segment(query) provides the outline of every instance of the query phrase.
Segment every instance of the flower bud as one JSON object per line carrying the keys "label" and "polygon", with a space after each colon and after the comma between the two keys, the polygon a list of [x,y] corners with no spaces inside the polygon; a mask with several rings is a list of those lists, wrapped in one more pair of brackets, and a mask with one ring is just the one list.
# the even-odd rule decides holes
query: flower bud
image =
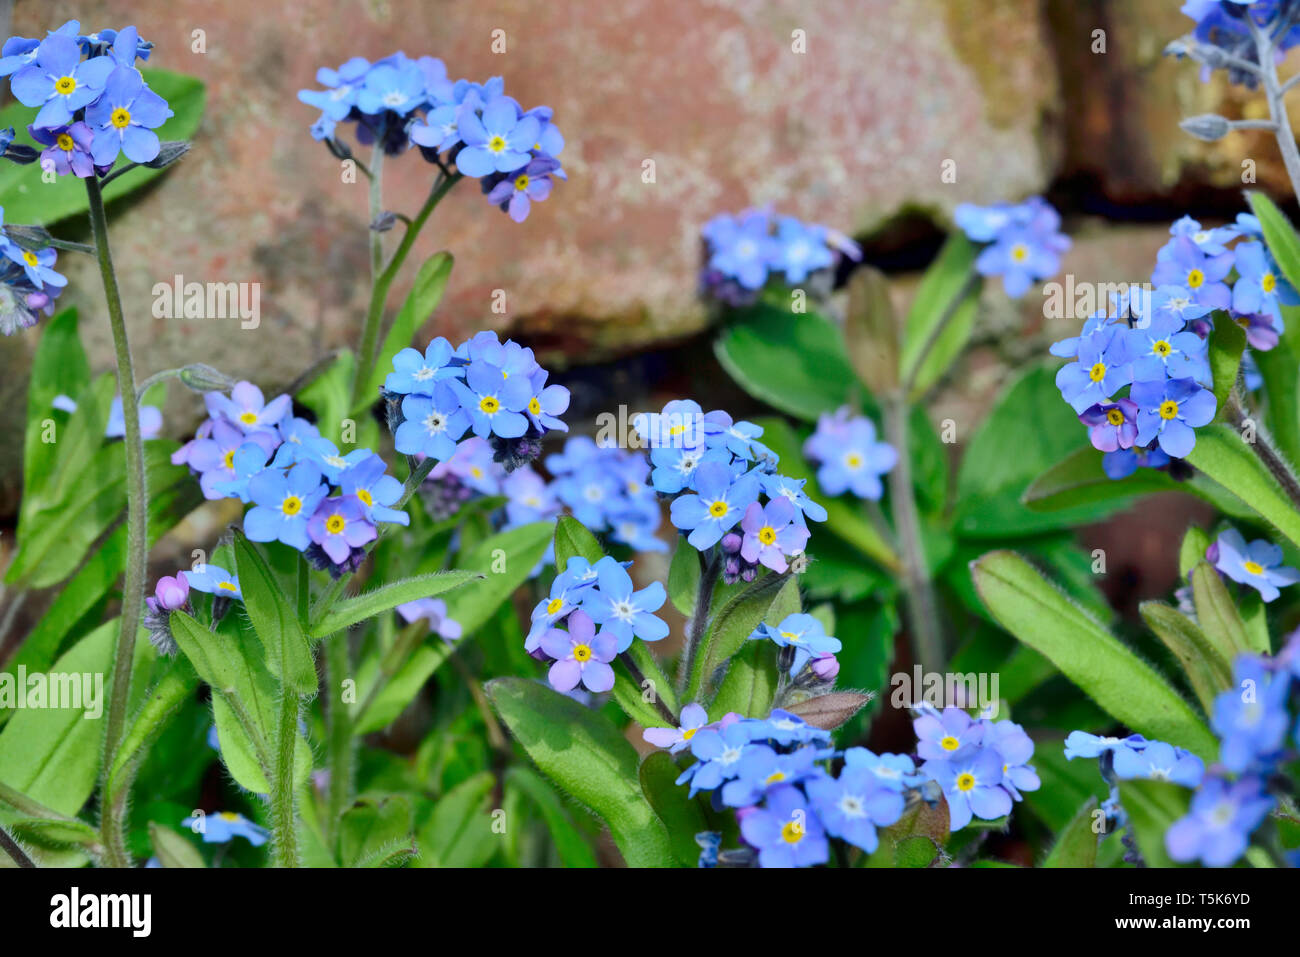
{"label": "flower bud", "polygon": [[1184,119],[1180,124],[1182,130],[1195,138],[1207,142],[1214,142],[1224,137],[1230,130],[1229,120],[1219,115],[1213,114],[1204,114]]}
{"label": "flower bud", "polygon": [[193,391],[203,393],[214,391],[227,392],[235,386],[235,380],[216,369],[205,364],[195,363],[182,368],[179,375],[181,382]]}
{"label": "flower bud", "polygon": [[173,611],[184,607],[188,601],[189,587],[184,572],[178,572],[176,576],[164,576],[157,582],[155,590],[155,598],[159,608],[168,611]]}
{"label": "flower bud", "polygon": [[840,668],[837,658],[831,653],[815,658],[811,664],[812,671],[820,678],[825,681],[833,680],[838,675]]}

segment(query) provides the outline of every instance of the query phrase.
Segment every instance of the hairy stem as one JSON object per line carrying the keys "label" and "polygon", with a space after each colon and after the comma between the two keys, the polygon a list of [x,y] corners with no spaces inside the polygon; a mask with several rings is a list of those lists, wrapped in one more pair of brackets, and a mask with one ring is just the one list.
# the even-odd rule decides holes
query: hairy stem
{"label": "hairy stem", "polygon": [[[693,612],[682,655],[678,678],[678,694],[684,695],[689,685],[699,647],[709,623],[712,597],[722,569],[722,556],[716,553],[706,557],[701,553],[701,572]],[[678,547],[689,547],[683,540]]]}
{"label": "hairy stem", "polygon": [[[617,655],[627,669],[636,685],[640,688],[644,688],[648,680],[629,653],[623,652]],[[653,696],[653,704],[658,713],[668,721],[669,725],[675,727],[680,724],[679,719],[656,692]]]}
{"label": "hairy stem", "polygon": [[294,771],[300,701],[297,695],[288,688],[282,688],[281,695],[276,758],[272,782],[271,805],[275,860],[276,866],[290,868],[300,866],[297,839],[297,815]]}
{"label": "hairy stem", "polygon": [[[133,658],[142,605],[147,558],[147,534],[146,485],[137,393],[131,354],[117,280],[110,251],[106,217],[99,180],[93,175],[85,180],[89,203],[91,226],[108,309],[116,357],[117,377],[123,412],[127,489],[127,548],[119,635],[116,643],[113,672],[101,766],[105,774],[114,766],[116,754],[124,731]],[[108,866],[129,867],[130,861],[123,832],[124,801],[121,807],[107,807],[100,821]]]}
{"label": "hairy stem", "polygon": [[353,764],[352,734],[353,726],[342,698],[342,682],[349,676],[351,667],[348,646],[348,632],[343,631],[326,639],[326,680],[329,727],[329,776],[326,832],[332,839],[339,821],[351,796]]}
{"label": "hairy stem", "polygon": [[0,826],[0,848],[21,868],[35,868],[36,864],[24,851],[16,841],[4,828]]}
{"label": "hairy stem", "polygon": [[1294,194],[1300,197],[1300,156],[1284,101],[1284,92],[1279,82],[1273,50],[1273,40],[1248,12],[1243,19],[1248,25],[1257,50],[1260,66],[1260,78],[1268,103],[1271,120],[1275,126],[1273,130]]}
{"label": "hairy stem", "polygon": [[939,622],[936,598],[924,549],[912,481],[908,434],[909,407],[905,395],[901,393],[885,398],[882,412],[887,439],[897,450],[898,462],[888,474],[891,507],[902,554],[904,585],[908,618],[915,658],[926,672],[937,671],[944,662],[943,640]]}

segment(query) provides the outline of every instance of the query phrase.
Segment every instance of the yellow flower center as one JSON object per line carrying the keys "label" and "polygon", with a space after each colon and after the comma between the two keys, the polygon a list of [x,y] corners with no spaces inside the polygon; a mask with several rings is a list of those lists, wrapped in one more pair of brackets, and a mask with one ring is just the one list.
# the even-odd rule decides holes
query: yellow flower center
{"label": "yellow flower center", "polygon": [[299,513],[302,508],[302,500],[295,495],[288,495],[282,502],[281,509],[283,514],[287,516],[293,516]]}
{"label": "yellow flower center", "polygon": [[527,407],[529,412],[535,415],[540,415],[542,411],[539,399],[535,397],[529,400],[529,402]]}
{"label": "yellow flower center", "polygon": [[253,425],[258,422],[258,418],[257,414],[251,411],[246,411],[239,416],[241,423],[248,425]]}
{"label": "yellow flower center", "polygon": [[498,399],[492,396],[486,396],[481,399],[479,404],[482,412],[489,415],[496,414],[500,408],[500,404]]}
{"label": "yellow flower center", "polygon": [[960,742],[955,736],[947,735],[940,740],[939,744],[944,750],[951,751],[957,750],[960,746]]}
{"label": "yellow flower center", "polygon": [[110,119],[111,125],[117,129],[123,129],[130,125],[131,121],[131,114],[125,107],[119,107],[112,112]]}
{"label": "yellow flower center", "polygon": [[58,94],[66,96],[74,92],[77,87],[77,82],[75,78],[71,76],[64,76],[55,81],[55,89]]}
{"label": "yellow flower center", "polygon": [[490,151],[497,153],[504,151],[507,145],[506,140],[502,137],[497,135],[490,138],[487,146]]}
{"label": "yellow flower center", "polygon": [[69,134],[65,133],[61,133],[56,138],[56,144],[60,150],[67,152],[72,151],[75,147],[75,142]]}
{"label": "yellow flower center", "polygon": [[1167,357],[1172,351],[1172,346],[1168,341],[1160,340],[1153,344],[1153,352],[1162,357]]}
{"label": "yellow flower center", "polygon": [[239,820],[239,814],[232,812],[220,812],[219,817],[223,820],[229,822],[235,822]]}
{"label": "yellow flower center", "polygon": [[549,601],[546,607],[547,615],[555,615],[563,606],[563,600],[559,598],[554,598]]}
{"label": "yellow flower center", "polygon": [[229,469],[233,469],[233,461],[235,450],[232,449],[226,452],[223,460],[225,468]]}
{"label": "yellow flower center", "polygon": [[329,517],[325,523],[325,527],[328,533],[333,534],[341,534],[346,526],[346,520],[340,515],[334,514]]}
{"label": "yellow flower center", "polygon": [[355,494],[360,501],[368,507],[374,504],[373,498],[370,492],[365,489],[359,489]]}
{"label": "yellow flower center", "polygon": [[1118,426],[1123,424],[1124,420],[1124,415],[1119,409],[1113,408],[1107,411],[1107,420],[1111,425]]}
{"label": "yellow flower center", "polygon": [[592,650],[590,646],[585,644],[579,644],[573,647],[573,657],[575,661],[581,662],[585,662],[591,659],[592,655]]}
{"label": "yellow flower center", "polygon": [[1197,289],[1204,284],[1205,278],[1204,273],[1199,269],[1191,269],[1187,275],[1186,285],[1193,290]]}
{"label": "yellow flower center", "polygon": [[783,772],[779,771],[775,771],[765,779],[765,784],[769,785],[781,782],[785,780],[785,776]]}
{"label": "yellow flower center", "polygon": [[1244,569],[1249,573],[1253,575],[1261,575],[1265,569],[1258,563],[1247,559],[1243,564]]}
{"label": "yellow flower center", "polygon": [[519,175],[514,182],[515,188],[519,191],[525,190],[529,184],[530,178],[527,173]]}
{"label": "yellow flower center", "polygon": [[1261,278],[1261,288],[1265,293],[1269,293],[1273,292],[1276,286],[1276,277],[1270,272],[1266,272]]}
{"label": "yellow flower center", "polygon": [[39,264],[39,259],[32,251],[24,251],[23,254],[24,261],[30,266],[34,267]]}
{"label": "yellow flower center", "polygon": [[1015,244],[1012,248],[1010,253],[1012,260],[1018,263],[1024,262],[1028,256],[1028,248],[1023,244]]}
{"label": "yellow flower center", "polygon": [[1159,414],[1162,419],[1169,420],[1176,418],[1178,414],[1179,408],[1178,403],[1173,400],[1166,400],[1159,406]]}
{"label": "yellow flower center", "polygon": [[716,500],[709,507],[709,511],[710,515],[716,518],[721,518],[726,516],[729,510],[728,504],[722,500]]}
{"label": "yellow flower center", "polygon": [[959,775],[956,780],[956,787],[961,791],[966,792],[972,790],[976,784],[976,779],[971,773],[966,772]]}
{"label": "yellow flower center", "polygon": [[782,838],[786,843],[795,844],[799,843],[804,837],[804,830],[801,824],[793,820],[788,822],[782,827],[781,834]]}
{"label": "yellow flower center", "polygon": [[217,587],[222,590],[234,593],[238,591],[237,587],[232,582],[222,582],[218,583]]}
{"label": "yellow flower center", "polygon": [[470,470],[472,477],[478,479],[482,479],[484,475],[483,471],[480,467],[476,466],[472,466]]}
{"label": "yellow flower center", "polygon": [[689,729],[685,729],[682,731],[683,741],[690,741],[695,735],[698,729],[693,728]]}
{"label": "yellow flower center", "polygon": [[1106,365],[1101,362],[1097,362],[1090,368],[1089,375],[1092,382],[1100,382],[1104,379],[1106,372]]}
{"label": "yellow flower center", "polygon": [[770,526],[766,526],[761,528],[758,534],[759,541],[765,545],[772,545],[776,539],[776,532],[774,528]]}
{"label": "yellow flower center", "polygon": [[857,469],[861,467],[863,463],[863,459],[861,455],[855,452],[853,452],[846,455],[844,459],[845,465],[851,469]]}

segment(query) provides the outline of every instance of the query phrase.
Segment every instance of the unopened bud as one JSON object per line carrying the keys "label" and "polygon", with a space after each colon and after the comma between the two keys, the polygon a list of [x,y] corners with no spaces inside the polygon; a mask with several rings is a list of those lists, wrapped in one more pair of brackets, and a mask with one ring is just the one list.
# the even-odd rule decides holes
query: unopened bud
{"label": "unopened bud", "polygon": [[1185,119],[1179,124],[1182,130],[1195,138],[1207,142],[1214,142],[1223,138],[1230,130],[1230,125],[1228,119],[1216,114],[1204,114]]}

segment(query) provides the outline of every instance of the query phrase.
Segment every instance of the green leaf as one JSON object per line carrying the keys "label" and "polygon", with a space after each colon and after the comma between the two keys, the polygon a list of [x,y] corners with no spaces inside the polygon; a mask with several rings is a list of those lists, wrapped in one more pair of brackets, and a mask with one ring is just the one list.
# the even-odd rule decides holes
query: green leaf
{"label": "green leaf", "polygon": [[[970,334],[978,300],[978,287],[971,284],[977,248],[959,231],[950,235],[934,261],[925,272],[906,317],[900,362],[903,381],[915,378],[913,393],[923,392],[943,375],[949,362],[960,352]],[[969,315],[965,317],[954,315],[943,335],[936,339],[936,330],[949,311],[959,307]]]}
{"label": "green leaf", "polygon": [[541,560],[552,538],[554,527],[550,521],[533,523],[498,533],[486,538],[458,556],[455,563],[457,568],[479,577],[447,595],[448,616],[461,623],[466,635],[471,634],[492,617],[500,606],[522,585]]}
{"label": "green leaf", "polygon": [[728,712],[735,712],[745,717],[766,718],[771,712],[778,680],[777,647],[770,641],[753,641],[731,658],[726,675],[709,709],[710,720],[718,721]]}
{"label": "green leaf", "polygon": [[674,860],[670,835],[640,790],[636,751],[614,726],[594,712],[567,697],[526,678],[498,678],[487,683],[486,690],[503,722],[544,774],[604,819],[629,867],[670,867]]}
{"label": "green leaf", "polygon": [[1103,709],[1127,726],[1150,737],[1182,746],[1207,760],[1217,753],[1217,741],[1191,707],[1159,675],[1015,553],[994,550],[972,564],[972,573],[978,592],[991,613],[1016,639],[1042,653]]}
{"label": "green leaf", "polygon": [[323,435],[339,437],[343,419],[349,417],[350,392],[356,357],[349,351],[343,350],[320,373],[298,392],[296,399],[315,414],[317,425]]}
{"label": "green leaf", "polygon": [[1099,807],[1096,798],[1092,796],[1082,807],[1058,837],[1052,849],[1042,864],[1046,868],[1095,868],[1099,835],[1093,830],[1096,811]]}
{"label": "green leaf", "polygon": [[17,818],[7,825],[19,836],[41,845],[94,847],[100,844],[101,838],[98,832],[83,822],[73,819],[54,819],[43,817]]}
{"label": "green leaf", "polygon": [[1206,532],[1198,526],[1193,525],[1188,528],[1180,545],[1179,558],[1179,577],[1186,579],[1198,563],[1204,560],[1210,541]]}
{"label": "green leaf", "polygon": [[1065,509],[1109,503],[1122,508],[1136,495],[1180,489],[1180,485],[1163,472],[1155,469],[1141,469],[1125,479],[1115,480],[1107,476],[1102,469],[1103,453],[1090,446],[1085,446],[1077,449],[1036,477],[1025,490],[1021,500],[1029,510],[1036,512],[1053,512]]}
{"label": "green leaf", "polygon": [[1228,659],[1223,656],[1222,650],[1212,643],[1199,626],[1175,609],[1162,603],[1149,601],[1140,604],[1140,611],[1147,624],[1176,657],[1206,714],[1212,713],[1214,697],[1230,685],[1231,674]]}
{"label": "green leaf", "polygon": [[873,395],[888,395],[898,391],[900,380],[900,324],[896,316],[887,279],[880,270],[865,264],[851,272],[847,287],[847,304],[844,320],[844,337],[850,364],[859,379]]}
{"label": "green leaf", "polygon": [[918,798],[908,805],[899,821],[880,830],[878,835],[879,847],[866,862],[867,867],[927,867],[939,857],[950,836],[950,813],[946,800],[942,799],[933,808]]}
{"label": "green leaf", "polygon": [[689,789],[674,783],[681,771],[666,751],[654,751],[640,764],[639,775],[641,789],[670,836],[673,853],[679,866],[697,867],[701,851],[694,835],[710,830],[699,802],[688,797]]}
{"label": "green leaf", "polygon": [[740,651],[756,628],[765,621],[778,622],[788,615],[798,612],[800,607],[797,577],[770,573],[758,579],[725,604],[716,615],[697,649],[684,700],[694,701],[699,699],[714,671]]}
{"label": "green leaf", "polygon": [[150,689],[144,703],[130,720],[107,778],[105,790],[110,799],[116,800],[125,795],[139,763],[160,737],[168,722],[192,696],[197,684],[197,676],[184,660],[174,659],[157,683]]}
{"label": "green leaf", "polygon": [[1300,289],[1300,237],[1285,216],[1267,195],[1259,191],[1247,191],[1246,196],[1254,214],[1259,220],[1268,249],[1289,282]]}
{"label": "green leaf", "polygon": [[363,796],[344,812],[339,823],[339,850],[341,862],[347,867],[364,867],[387,866],[413,856],[415,852],[411,828],[412,810],[408,799],[400,795],[385,795],[380,797]]}
{"label": "green leaf", "polygon": [[1246,332],[1223,312],[1216,312],[1208,346],[1208,357],[1214,386],[1213,391],[1216,401],[1216,418],[1222,421],[1228,407],[1228,399],[1237,382],[1243,351],[1246,346]]}
{"label": "green leaf", "polygon": [[[6,223],[49,225],[70,216],[87,212],[89,207],[84,184],[74,176],[58,177],[54,183],[44,183],[39,164],[21,166],[5,162],[0,168],[0,207],[4,207]],[[205,89],[202,82],[190,76],[159,69],[143,69],[141,73],[150,88],[168,102],[175,115],[155,131],[163,142],[189,140],[197,132],[205,106]],[[116,178],[104,188],[104,200],[111,201],[134,191],[160,175],[162,171],[140,166]],[[18,103],[12,103],[0,111],[0,128],[11,127],[18,131],[15,143],[38,146],[26,130],[33,119],[33,110]],[[124,157],[118,161],[122,167],[128,163]]]}
{"label": "green leaf", "polygon": [[57,314],[45,324],[30,367],[23,459],[23,498],[21,505],[23,514],[39,511],[40,490],[46,488],[58,461],[59,449],[57,441],[48,441],[47,423],[55,423],[55,440],[59,430],[53,404],[59,394],[78,395],[90,384],[90,370],[78,333],[78,314],[74,308]]}
{"label": "green leaf", "polygon": [[667,590],[671,601],[678,611],[689,618],[694,612],[699,586],[701,571],[698,550],[688,544],[683,537],[679,536],[669,568]]}
{"label": "green leaf", "polygon": [[[675,714],[678,710],[677,699],[671,682],[664,673],[646,643],[635,640],[627,651],[619,655],[612,666],[615,674],[614,698],[627,715],[643,727],[663,727],[669,723],[651,701],[645,700],[647,693],[656,696],[668,710]],[[641,680],[637,679],[629,667],[629,661],[640,672]],[[649,682],[649,688],[643,687],[642,681]]]}
{"label": "green leaf", "polygon": [[738,313],[736,322],[715,341],[715,353],[722,366],[742,388],[752,396],[786,413],[812,421],[823,412],[832,411],[849,402],[856,387],[856,377],[849,363],[842,333],[832,322],[814,313],[798,315],[761,303]]}
{"label": "green leaf", "polygon": [[1205,635],[1214,645],[1226,663],[1231,661],[1239,654],[1250,650],[1250,642],[1243,622],[1222,578],[1208,562],[1203,559],[1192,569],[1191,580],[1198,624]]}
{"label": "green leaf", "polygon": [[354,416],[376,401],[386,376],[392,369],[392,359],[400,350],[409,346],[415,334],[438,306],[444,294],[454,262],[452,255],[444,251],[435,254],[423,263],[416,275],[411,290],[388,331],[367,381],[359,393],[362,399],[361,404],[353,410]]}
{"label": "green leaf", "polygon": [[421,575],[393,582],[338,602],[331,609],[325,609],[310,630],[311,638],[321,639],[391,610],[400,604],[446,593],[472,582],[476,583],[485,576],[473,571],[449,571]]}
{"label": "green leaf", "polygon": [[1214,425],[1197,430],[1197,443],[1187,458],[1188,462],[1228,490],[1295,544],[1300,545],[1300,515],[1276,480],[1260,462],[1240,435],[1228,425]]}
{"label": "green leaf", "polygon": [[411,655],[386,682],[362,714],[359,710],[368,699],[369,690],[379,674],[373,669],[358,676],[358,702],[353,707],[356,734],[364,734],[383,729],[393,722],[415,698],[428,680],[454,652],[454,646],[436,635],[430,635]]}
{"label": "green leaf", "polygon": [[1300,462],[1300,363],[1291,347],[1284,341],[1271,350],[1251,353],[1266,384],[1263,391],[1267,398],[1268,423],[1278,449],[1289,462]]}
{"label": "green leaf", "polygon": [[268,668],[281,682],[287,691],[300,695],[314,695],[319,688],[314,659],[303,627],[294,608],[260,553],[241,531],[236,531],[234,538],[235,566],[245,609],[266,653]]}
{"label": "green leaf", "polygon": [[519,788],[541,813],[549,836],[563,866],[573,868],[596,868],[598,864],[595,855],[583,834],[575,825],[559,797],[548,782],[529,768],[521,765],[510,767],[506,774],[507,787]]}
{"label": "green leaf", "polygon": [[495,780],[490,772],[480,772],[457,785],[438,800],[432,816],[420,832],[420,866],[465,868],[482,867],[502,845],[501,834],[493,834],[490,796]]}
{"label": "green leaf", "polygon": [[1191,791],[1171,782],[1148,780],[1119,781],[1120,802],[1126,812],[1139,849],[1148,867],[1165,868],[1180,866],[1169,857],[1165,847],[1165,834],[1173,823],[1186,814],[1190,801]]}
{"label": "green leaf", "polygon": [[155,856],[163,868],[205,868],[206,865],[202,856],[192,843],[176,831],[152,821],[147,825]]}
{"label": "green leaf", "polygon": [[593,565],[604,556],[604,552],[594,535],[584,526],[571,516],[563,515],[556,522],[554,535],[556,564],[556,568],[562,571],[566,568],[570,557],[582,557]]}

